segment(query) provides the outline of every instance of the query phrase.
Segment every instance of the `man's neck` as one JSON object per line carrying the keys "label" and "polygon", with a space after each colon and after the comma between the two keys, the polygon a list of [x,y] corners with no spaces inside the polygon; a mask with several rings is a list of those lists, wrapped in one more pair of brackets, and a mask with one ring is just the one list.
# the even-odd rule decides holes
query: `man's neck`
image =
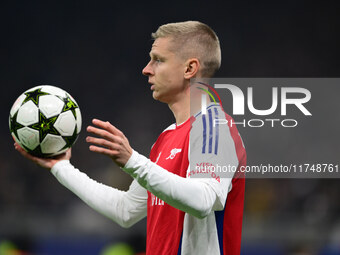
{"label": "man's neck", "polygon": [[189,94],[185,94],[187,95],[183,95],[179,100],[168,105],[171,110],[173,113],[176,120],[176,124],[178,125],[184,123],[190,116],[190,98]]}

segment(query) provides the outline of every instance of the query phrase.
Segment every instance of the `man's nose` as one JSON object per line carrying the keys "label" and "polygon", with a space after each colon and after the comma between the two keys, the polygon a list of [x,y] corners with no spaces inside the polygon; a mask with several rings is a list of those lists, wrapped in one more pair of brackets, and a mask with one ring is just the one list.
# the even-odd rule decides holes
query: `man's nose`
{"label": "man's nose", "polygon": [[147,76],[152,75],[153,75],[153,70],[151,65],[151,61],[149,61],[147,65],[144,67],[142,71],[143,75]]}

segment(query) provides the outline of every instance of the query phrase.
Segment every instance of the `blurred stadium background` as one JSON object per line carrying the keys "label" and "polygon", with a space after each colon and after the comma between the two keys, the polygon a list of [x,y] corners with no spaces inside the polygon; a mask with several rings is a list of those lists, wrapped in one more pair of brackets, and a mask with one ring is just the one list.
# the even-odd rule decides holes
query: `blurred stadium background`
{"label": "blurred stadium background", "polygon": [[[14,247],[22,252],[10,254],[44,254],[48,255],[89,254],[118,254],[106,249],[111,245],[126,243],[137,253],[145,251],[145,220],[129,229],[124,229],[95,212],[57,182],[50,173],[23,159],[13,148],[13,142],[8,130],[8,113],[15,99],[25,90],[38,84],[50,84],[61,87],[73,95],[79,104],[83,114],[83,130],[72,152],[74,165],[98,181],[123,189],[127,188],[131,179],[105,157],[90,153],[84,140],[86,136],[85,128],[94,117],[112,122],[125,133],[134,149],[146,155],[159,133],[174,120],[166,105],[153,101],[146,78],[140,72],[147,62],[151,43],[150,34],[161,24],[192,19],[207,23],[218,33],[222,47],[222,67],[217,77],[339,77],[339,29],[340,21],[336,1],[226,1],[219,3],[200,1],[184,1],[178,5],[173,2],[134,2],[86,1],[72,1],[46,2],[20,1],[4,1],[0,10],[1,29],[0,52],[1,59],[0,158],[0,255],[9,254],[4,251]],[[247,179],[242,248],[241,255],[292,254],[313,254],[327,255],[340,254],[340,197],[339,180],[327,179]],[[269,136],[239,129],[247,147],[248,164],[265,159],[285,158],[287,151],[294,151],[296,139],[276,147],[276,155],[265,153],[272,144]],[[319,138],[305,141],[305,148],[313,148],[315,155],[339,155],[339,134],[324,133],[320,123],[307,129]],[[339,118],[338,109],[330,105],[329,118]],[[128,249],[121,248],[119,254],[130,254]],[[340,90],[333,93],[333,100],[337,100]],[[296,158],[303,152],[296,151]]]}

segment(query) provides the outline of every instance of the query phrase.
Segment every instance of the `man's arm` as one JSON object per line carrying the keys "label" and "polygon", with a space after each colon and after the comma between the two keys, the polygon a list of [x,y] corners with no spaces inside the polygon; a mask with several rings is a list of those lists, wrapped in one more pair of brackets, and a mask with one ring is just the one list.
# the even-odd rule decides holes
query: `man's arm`
{"label": "man's arm", "polygon": [[[90,146],[90,150],[110,157],[144,187],[165,202],[181,210],[200,218],[206,217],[212,210],[223,210],[227,194],[230,189],[231,178],[221,178],[219,182],[213,178],[184,178],[171,173],[154,163],[149,159],[132,150],[127,139],[122,132],[109,123],[98,120],[93,120],[93,124],[98,127],[89,126],[87,130],[100,138],[91,137],[87,137],[87,142],[94,144]],[[236,155],[234,152],[232,160],[226,159],[231,164],[237,166],[238,163]],[[234,146],[233,143],[226,146]]]}
{"label": "man's arm", "polygon": [[75,168],[68,160],[64,160],[57,163],[52,167],[51,171],[61,184],[63,185],[75,194],[87,204],[95,210],[111,219],[123,227],[129,227],[131,226],[146,216],[147,200],[147,191],[135,181],[132,182],[128,191],[122,191],[112,187],[97,182]]}
{"label": "man's arm", "polygon": [[232,178],[224,178],[220,180],[224,183],[220,183],[214,179],[210,178],[201,178],[197,179],[191,178],[185,178],[169,172],[156,164],[144,156],[139,154],[133,150],[133,154],[123,169],[139,182],[144,187],[163,201],[174,207],[199,218],[203,218],[209,215],[212,210],[223,210],[226,196],[223,198],[224,202],[220,202],[219,197],[222,197],[222,189],[228,189],[231,179]]}
{"label": "man's arm", "polygon": [[116,222],[123,227],[129,227],[146,216],[147,198],[147,191],[143,188],[135,181],[132,182],[127,192],[116,189],[97,182],[75,168],[70,164],[69,160],[71,157],[71,148],[65,153],[55,158],[41,158],[35,157],[29,154],[16,143],[14,145],[16,150],[17,150],[25,157],[46,169],[51,169],[52,174],[57,178],[59,182],[74,193],[92,208],[103,214]]}

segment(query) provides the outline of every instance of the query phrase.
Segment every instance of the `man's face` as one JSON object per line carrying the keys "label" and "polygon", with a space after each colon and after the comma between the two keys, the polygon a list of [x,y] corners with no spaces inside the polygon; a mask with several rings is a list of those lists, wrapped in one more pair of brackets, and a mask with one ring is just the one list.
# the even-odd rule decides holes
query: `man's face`
{"label": "man's face", "polygon": [[159,38],[154,41],[150,54],[151,59],[145,67],[142,72],[145,75],[149,77],[148,81],[151,85],[151,89],[153,92],[153,98],[160,101],[165,103],[170,104],[176,101],[184,92],[186,88],[188,80],[187,82],[184,78],[184,74],[186,69],[185,61],[178,56],[172,51],[169,50],[171,45],[171,38],[165,38]]}

